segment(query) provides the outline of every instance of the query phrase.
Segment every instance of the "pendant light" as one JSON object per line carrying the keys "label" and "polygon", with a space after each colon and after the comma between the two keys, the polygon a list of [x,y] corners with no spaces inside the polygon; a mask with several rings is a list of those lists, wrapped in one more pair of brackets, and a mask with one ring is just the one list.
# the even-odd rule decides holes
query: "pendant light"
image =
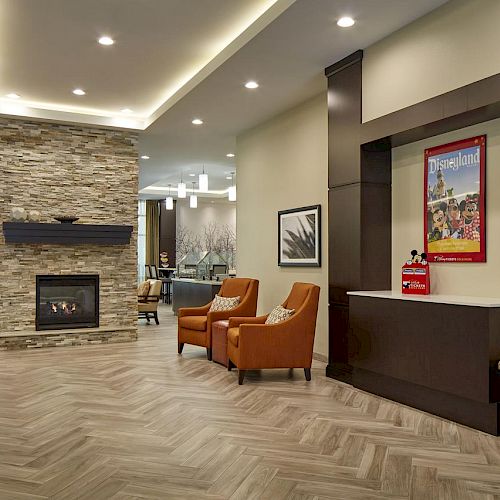
{"label": "pendant light", "polygon": [[204,165],[203,167],[203,171],[200,175],[199,173],[199,191],[202,192],[208,192],[208,173],[207,175],[204,171]]}
{"label": "pendant light", "polygon": [[228,200],[234,202],[235,202],[237,197],[236,194],[236,187],[234,184],[234,173],[236,172],[231,172],[231,185],[228,190]]}
{"label": "pendant light", "polygon": [[169,190],[168,195],[165,200],[166,211],[167,210],[173,210],[173,198],[171,195],[171,184],[168,184],[168,186]]}
{"label": "pendant light", "polygon": [[193,186],[192,190],[192,194],[190,196],[190,208],[197,208],[197,195],[194,194],[195,184],[195,182],[192,182]]}
{"label": "pendant light", "polygon": [[181,179],[179,184],[178,182],[178,186],[177,193],[178,198],[186,198],[186,184],[183,182],[182,173],[181,171]]}

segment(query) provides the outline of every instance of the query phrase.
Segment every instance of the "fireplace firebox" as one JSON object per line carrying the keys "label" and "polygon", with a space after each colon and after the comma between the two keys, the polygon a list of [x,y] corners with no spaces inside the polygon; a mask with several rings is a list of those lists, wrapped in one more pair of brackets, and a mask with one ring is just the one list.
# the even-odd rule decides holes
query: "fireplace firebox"
{"label": "fireplace firebox", "polygon": [[36,330],[49,330],[79,328],[90,328],[99,326],[99,275],[37,275],[36,280]]}

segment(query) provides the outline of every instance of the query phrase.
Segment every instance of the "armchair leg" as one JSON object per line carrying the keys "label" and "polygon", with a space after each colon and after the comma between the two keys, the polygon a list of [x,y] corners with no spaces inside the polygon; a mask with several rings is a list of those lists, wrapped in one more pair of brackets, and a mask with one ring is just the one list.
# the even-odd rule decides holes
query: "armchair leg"
{"label": "armchair leg", "polygon": [[241,385],[243,384],[243,382],[245,375],[246,370],[240,370],[239,368],[238,373],[238,384]]}
{"label": "armchair leg", "polygon": [[212,359],[212,350],[211,348],[207,348],[207,360],[211,361]]}
{"label": "armchair leg", "polygon": [[311,369],[309,368],[304,368],[305,375],[306,381],[310,381],[311,379]]}
{"label": "armchair leg", "polygon": [[145,313],[145,317],[148,323],[150,322],[149,315],[148,313]]}
{"label": "armchair leg", "polygon": [[235,368],[235,366],[229,358],[228,359],[227,367],[228,371],[231,371],[234,366]]}
{"label": "armchair leg", "polygon": [[156,324],[159,325],[158,313],[156,312],[153,313]]}
{"label": "armchair leg", "polygon": [[178,354],[181,354],[183,350],[184,344],[185,343],[178,343]]}

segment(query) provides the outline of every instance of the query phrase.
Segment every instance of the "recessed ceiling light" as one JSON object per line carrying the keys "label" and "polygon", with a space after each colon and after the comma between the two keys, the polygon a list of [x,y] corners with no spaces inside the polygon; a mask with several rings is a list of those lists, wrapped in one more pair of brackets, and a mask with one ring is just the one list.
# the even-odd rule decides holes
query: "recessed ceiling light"
{"label": "recessed ceiling light", "polygon": [[199,119],[200,118],[196,118],[192,120],[192,124],[196,125],[200,125],[204,123],[203,120]]}
{"label": "recessed ceiling light", "polygon": [[15,93],[10,93],[6,95],[7,98],[14,99],[19,99],[20,97],[21,96]]}
{"label": "recessed ceiling light", "polygon": [[226,176],[227,181],[228,180],[232,180],[232,177],[230,176]]}
{"label": "recessed ceiling light", "polygon": [[147,155],[143,155],[142,154],[141,159],[147,160],[151,158]]}
{"label": "recessed ceiling light", "polygon": [[82,96],[86,94],[86,93],[83,89],[79,88],[77,88],[73,90],[73,94],[80,96]]}
{"label": "recessed ceiling light", "polygon": [[337,25],[341,27],[350,27],[354,25],[355,23],[355,21],[350,17],[342,17],[337,21]]}
{"label": "recessed ceiling light", "polygon": [[98,39],[99,44],[107,46],[112,45],[114,44],[114,40],[111,37],[107,36],[103,36]]}
{"label": "recessed ceiling light", "polygon": [[245,83],[245,87],[248,89],[255,89],[259,87],[259,84],[257,82],[253,81],[247,81],[249,82]]}
{"label": "recessed ceiling light", "polygon": [[235,156],[235,154],[231,153],[226,154],[226,156],[230,158],[236,157]]}
{"label": "recessed ceiling light", "polygon": [[190,177],[194,177],[197,175],[194,173],[190,173],[189,175]]}
{"label": "recessed ceiling light", "polygon": [[125,109],[121,109],[121,112],[125,114],[132,113],[132,110],[128,108],[123,108]]}

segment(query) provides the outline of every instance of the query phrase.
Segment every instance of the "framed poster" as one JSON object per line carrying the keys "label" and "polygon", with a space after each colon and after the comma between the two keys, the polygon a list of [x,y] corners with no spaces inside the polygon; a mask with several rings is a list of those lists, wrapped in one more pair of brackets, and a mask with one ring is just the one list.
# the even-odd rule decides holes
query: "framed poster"
{"label": "framed poster", "polygon": [[424,169],[424,211],[425,229],[424,244],[429,262],[486,262],[485,199],[486,136],[482,135],[425,150]]}
{"label": "framed poster", "polygon": [[280,211],[278,213],[278,265],[283,267],[287,266],[306,267],[321,267],[321,205],[312,206]]}

